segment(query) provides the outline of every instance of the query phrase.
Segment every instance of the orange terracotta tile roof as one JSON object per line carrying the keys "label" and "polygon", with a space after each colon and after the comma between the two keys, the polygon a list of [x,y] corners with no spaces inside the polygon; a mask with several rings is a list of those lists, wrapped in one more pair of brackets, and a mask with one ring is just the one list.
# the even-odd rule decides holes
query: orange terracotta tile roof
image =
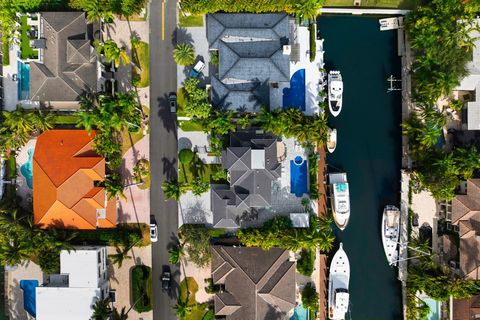
{"label": "orange terracotta tile roof", "polygon": [[[45,228],[52,226],[59,228],[92,229],[99,228],[112,228],[116,226],[117,220],[116,203],[114,199],[108,201],[104,188],[95,186],[94,181],[103,181],[105,177],[105,159],[94,152],[92,148],[94,132],[89,136],[85,130],[49,130],[38,137],[33,158],[33,193],[34,223]],[[97,209],[106,209],[106,219],[97,219]]]}

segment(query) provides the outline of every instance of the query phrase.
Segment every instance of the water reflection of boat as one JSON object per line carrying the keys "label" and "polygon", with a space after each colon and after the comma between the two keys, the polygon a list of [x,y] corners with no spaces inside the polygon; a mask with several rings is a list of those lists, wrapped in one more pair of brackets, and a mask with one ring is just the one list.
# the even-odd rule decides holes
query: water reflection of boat
{"label": "water reflection of boat", "polygon": [[396,266],[398,262],[399,251],[398,245],[400,229],[400,211],[396,206],[388,205],[384,208],[381,227],[382,229],[382,240],[384,249],[389,265]]}
{"label": "water reflection of boat", "polygon": [[340,230],[344,230],[348,223],[350,215],[350,201],[349,186],[346,173],[330,173],[329,176],[329,182],[331,190],[332,204],[333,217],[336,224]]}
{"label": "water reflection of boat", "polygon": [[339,71],[330,71],[328,75],[328,98],[329,110],[331,114],[335,117],[339,115],[341,111],[342,107],[343,97],[343,84],[342,77]]}
{"label": "water reflection of boat", "polygon": [[350,266],[348,258],[343,248],[343,244],[341,242],[340,246],[333,258],[330,267],[329,280],[328,301],[329,319],[334,320],[344,320],[349,307],[349,290]]}
{"label": "water reflection of boat", "polygon": [[337,143],[337,130],[335,129],[329,129],[328,134],[327,146],[327,150],[331,153],[332,153],[335,151]]}

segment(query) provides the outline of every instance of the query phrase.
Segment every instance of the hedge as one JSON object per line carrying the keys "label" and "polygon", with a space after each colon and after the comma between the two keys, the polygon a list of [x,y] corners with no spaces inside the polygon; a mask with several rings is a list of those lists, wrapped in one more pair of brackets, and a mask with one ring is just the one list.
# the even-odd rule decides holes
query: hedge
{"label": "hedge", "polygon": [[310,199],[315,200],[319,198],[318,179],[318,174],[319,170],[318,165],[318,160],[317,156],[319,156],[315,153],[313,153],[308,156],[309,174],[309,178],[310,186],[309,191]]}
{"label": "hedge", "polygon": [[133,308],[138,312],[146,312],[152,310],[152,275],[151,268],[143,265],[139,265],[132,268],[131,274],[132,294],[132,302]]}
{"label": "hedge", "polygon": [[107,245],[114,246],[119,246],[128,245],[136,242],[143,238],[144,230],[150,228],[144,224],[121,224],[114,228],[110,228],[91,230],[76,230],[76,237],[71,241],[75,244]]}
{"label": "hedge", "polygon": [[315,252],[311,250],[302,249],[301,253],[301,257],[297,262],[297,271],[301,274],[305,276],[309,276],[313,273],[315,260]]}
{"label": "hedge", "polygon": [[309,25],[310,37],[310,60],[312,63],[315,59],[316,55],[316,28],[314,23],[313,23]]}
{"label": "hedge", "polygon": [[2,37],[2,42],[3,40],[2,47],[2,65],[5,66],[9,65],[10,64],[9,57],[9,45],[8,40],[6,37]]}

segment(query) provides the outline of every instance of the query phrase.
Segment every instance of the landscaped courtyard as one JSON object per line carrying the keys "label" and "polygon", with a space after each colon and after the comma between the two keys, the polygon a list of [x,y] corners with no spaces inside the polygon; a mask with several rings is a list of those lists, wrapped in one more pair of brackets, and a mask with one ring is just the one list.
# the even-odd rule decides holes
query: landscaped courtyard
{"label": "landscaped courtyard", "polygon": [[27,23],[27,19],[29,18],[25,15],[21,17],[21,59],[25,60],[28,59],[37,59],[38,57],[38,50],[35,50],[31,48],[30,43],[31,38],[28,34],[30,27]]}

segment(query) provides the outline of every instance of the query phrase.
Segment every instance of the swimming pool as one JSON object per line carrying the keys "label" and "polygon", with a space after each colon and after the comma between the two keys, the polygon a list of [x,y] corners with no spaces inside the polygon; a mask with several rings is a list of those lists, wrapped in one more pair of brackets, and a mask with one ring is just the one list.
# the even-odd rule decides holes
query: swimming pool
{"label": "swimming pool", "polygon": [[308,193],[307,178],[308,170],[307,165],[307,161],[300,156],[296,156],[295,159],[290,161],[290,175],[291,193],[294,193],[298,197],[302,197],[304,193]]}
{"label": "swimming pool", "polygon": [[289,319],[292,320],[308,320],[308,309],[304,308],[302,305],[298,305],[300,306],[295,307],[293,316]]}
{"label": "swimming pool", "polygon": [[31,316],[36,317],[36,290],[35,288],[39,286],[39,284],[38,280],[20,280],[20,287],[23,291],[24,299],[24,308]]}
{"label": "swimming pool", "polygon": [[422,298],[422,300],[429,306],[430,310],[427,316],[428,319],[431,320],[439,320],[440,318],[441,306],[439,301],[433,299],[429,297]]}
{"label": "swimming pool", "polygon": [[293,74],[290,80],[290,88],[283,88],[283,108],[285,109],[293,107],[293,108],[298,109],[305,112],[305,69],[300,69]]}
{"label": "swimming pool", "polygon": [[28,155],[28,161],[20,167],[21,174],[25,177],[27,184],[30,189],[33,189],[33,170],[32,161],[34,150],[35,149],[30,149],[27,151]]}
{"label": "swimming pool", "polygon": [[28,100],[30,92],[29,93],[30,85],[30,66],[27,64],[20,62],[18,62],[18,72],[17,76],[18,82],[18,100]]}

